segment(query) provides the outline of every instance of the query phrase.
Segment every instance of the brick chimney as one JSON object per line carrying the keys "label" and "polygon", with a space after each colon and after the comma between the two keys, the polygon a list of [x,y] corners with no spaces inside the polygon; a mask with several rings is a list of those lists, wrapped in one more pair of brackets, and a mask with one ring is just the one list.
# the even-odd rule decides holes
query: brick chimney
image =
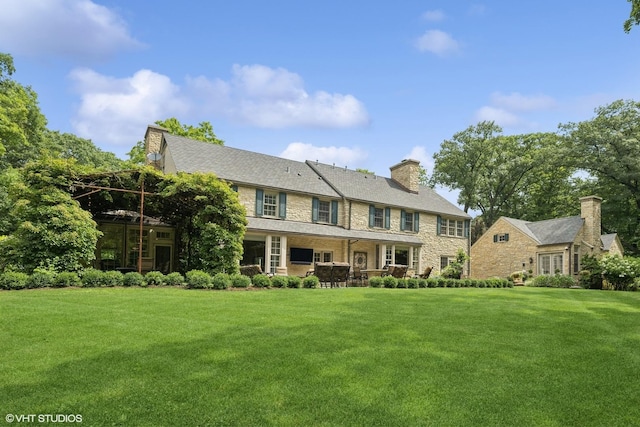
{"label": "brick chimney", "polygon": [[599,249],[602,245],[601,240],[601,206],[602,198],[595,196],[587,196],[579,199],[581,204],[581,216],[584,220],[584,240],[588,243]]}
{"label": "brick chimney", "polygon": [[409,191],[417,194],[419,190],[419,181],[420,165],[419,161],[411,159],[404,159],[399,163],[391,167],[391,179]]}
{"label": "brick chimney", "polygon": [[144,145],[145,151],[146,163],[148,164],[152,163],[147,156],[148,154],[153,153],[160,153],[161,146],[163,133],[168,131],[168,130],[159,126],[153,125],[149,125],[145,134]]}

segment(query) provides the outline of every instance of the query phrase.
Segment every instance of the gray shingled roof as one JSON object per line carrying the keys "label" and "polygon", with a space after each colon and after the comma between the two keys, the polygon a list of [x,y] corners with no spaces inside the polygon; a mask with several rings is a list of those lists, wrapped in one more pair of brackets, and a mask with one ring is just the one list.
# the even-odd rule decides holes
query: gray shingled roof
{"label": "gray shingled roof", "polygon": [[338,194],[325,182],[305,163],[239,149],[204,142],[164,133],[164,140],[178,171],[190,173],[197,172],[213,172],[220,178],[238,184],[248,184],[318,195],[334,198],[339,198]]}
{"label": "gray shingled roof", "polygon": [[381,241],[414,244],[421,244],[422,242],[417,236],[410,234],[402,234],[373,232],[362,230],[348,230],[338,226],[292,221],[285,221],[273,219],[249,217],[247,229],[254,231],[266,231],[278,233],[282,233],[347,239]]}
{"label": "gray shingled roof", "polygon": [[464,218],[471,218],[466,213],[428,187],[421,186],[417,194],[406,191],[404,188],[391,179],[374,175],[307,160],[308,164],[333,185],[336,190],[349,199],[400,207],[422,211]]}
{"label": "gray shingled roof", "polygon": [[537,241],[539,245],[547,245],[567,243],[573,242],[584,224],[584,220],[579,216],[567,217],[534,222],[530,222],[506,217],[504,219],[532,238]]}
{"label": "gray shingled roof", "polygon": [[604,251],[609,251],[611,248],[611,246],[615,240],[617,236],[616,232],[611,234],[606,234],[601,236],[601,240],[603,247]]}

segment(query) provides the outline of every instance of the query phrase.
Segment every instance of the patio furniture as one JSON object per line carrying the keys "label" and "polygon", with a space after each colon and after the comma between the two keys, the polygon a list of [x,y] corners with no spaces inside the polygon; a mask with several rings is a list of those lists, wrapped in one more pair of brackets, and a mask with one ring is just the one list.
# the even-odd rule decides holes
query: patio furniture
{"label": "patio furniture", "polygon": [[334,262],[332,267],[331,286],[340,287],[342,282],[346,288],[348,283],[351,267],[349,263],[340,263]]}
{"label": "patio furniture", "polygon": [[408,266],[405,265],[391,264],[388,269],[387,274],[383,274],[383,276],[391,276],[398,279],[403,278],[405,278],[408,267]]}
{"label": "patio furniture", "polygon": [[261,266],[256,264],[257,265],[248,265],[240,266],[240,273],[243,275],[251,277],[258,274],[263,274],[263,272],[261,268]]}
{"label": "patio furniture", "polygon": [[417,275],[418,278],[425,279],[429,278],[430,275],[433,269],[434,268],[430,266],[426,268],[423,274],[421,274]]}
{"label": "patio furniture", "polygon": [[351,278],[351,283],[359,283],[361,287],[362,286],[364,285],[364,280],[368,280],[368,276],[366,272],[364,271],[359,267],[354,267],[353,270]]}
{"label": "patio furniture", "polygon": [[320,283],[320,287],[327,287],[327,283],[331,287],[332,279],[332,273],[333,263],[315,263],[314,270],[313,274],[318,277]]}

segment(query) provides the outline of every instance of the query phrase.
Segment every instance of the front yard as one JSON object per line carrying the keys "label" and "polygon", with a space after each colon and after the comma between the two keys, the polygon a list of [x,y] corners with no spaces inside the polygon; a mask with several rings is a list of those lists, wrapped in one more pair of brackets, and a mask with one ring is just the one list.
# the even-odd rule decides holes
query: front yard
{"label": "front yard", "polygon": [[0,412],[4,414],[79,414],[83,425],[120,425],[153,426],[196,425],[281,426],[354,425],[379,426],[442,425],[628,426],[640,424],[640,293],[538,288],[334,289],[276,289],[245,292],[187,290],[180,288],[68,288],[0,292]]}

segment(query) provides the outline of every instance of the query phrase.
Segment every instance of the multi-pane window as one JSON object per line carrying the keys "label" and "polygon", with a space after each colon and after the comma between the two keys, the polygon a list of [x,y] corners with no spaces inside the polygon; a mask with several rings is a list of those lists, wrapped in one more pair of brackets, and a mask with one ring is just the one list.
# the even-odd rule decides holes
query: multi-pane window
{"label": "multi-pane window", "polygon": [[276,267],[280,266],[281,254],[281,238],[278,236],[271,236],[271,247],[270,268],[270,272],[275,274]]}
{"label": "multi-pane window", "polygon": [[550,254],[540,255],[539,260],[539,274],[548,274],[563,273],[563,257],[562,253],[557,253],[555,254]]}
{"label": "multi-pane window", "polygon": [[444,217],[441,221],[441,234],[451,236],[464,237],[464,221],[460,220],[446,219]]}
{"label": "multi-pane window", "polygon": [[381,208],[374,208],[374,227],[383,228],[384,226],[384,210]]}
{"label": "multi-pane window", "polygon": [[445,269],[448,265],[455,261],[455,257],[445,256],[441,256],[440,261],[440,268],[441,270]]}
{"label": "multi-pane window", "polygon": [[574,248],[573,267],[573,272],[577,274],[580,270],[580,246],[576,245]]}
{"label": "multi-pane window", "polygon": [[411,267],[414,271],[418,271],[419,265],[419,247],[412,247],[411,250]]}
{"label": "multi-pane window", "polygon": [[277,194],[271,193],[264,193],[263,204],[263,216],[269,216],[273,217],[277,216],[278,199]]}
{"label": "multi-pane window", "polygon": [[314,252],[314,263],[317,262],[332,262],[333,259],[332,252]]}
{"label": "multi-pane window", "polygon": [[393,264],[393,246],[387,246],[385,250],[385,265],[388,265]]}
{"label": "multi-pane window", "polygon": [[413,230],[414,228],[414,214],[412,213],[407,212],[404,216],[404,223],[403,230]]}
{"label": "multi-pane window", "polygon": [[320,200],[318,204],[318,221],[320,222],[329,223],[330,221],[330,202],[328,201],[324,201]]}

